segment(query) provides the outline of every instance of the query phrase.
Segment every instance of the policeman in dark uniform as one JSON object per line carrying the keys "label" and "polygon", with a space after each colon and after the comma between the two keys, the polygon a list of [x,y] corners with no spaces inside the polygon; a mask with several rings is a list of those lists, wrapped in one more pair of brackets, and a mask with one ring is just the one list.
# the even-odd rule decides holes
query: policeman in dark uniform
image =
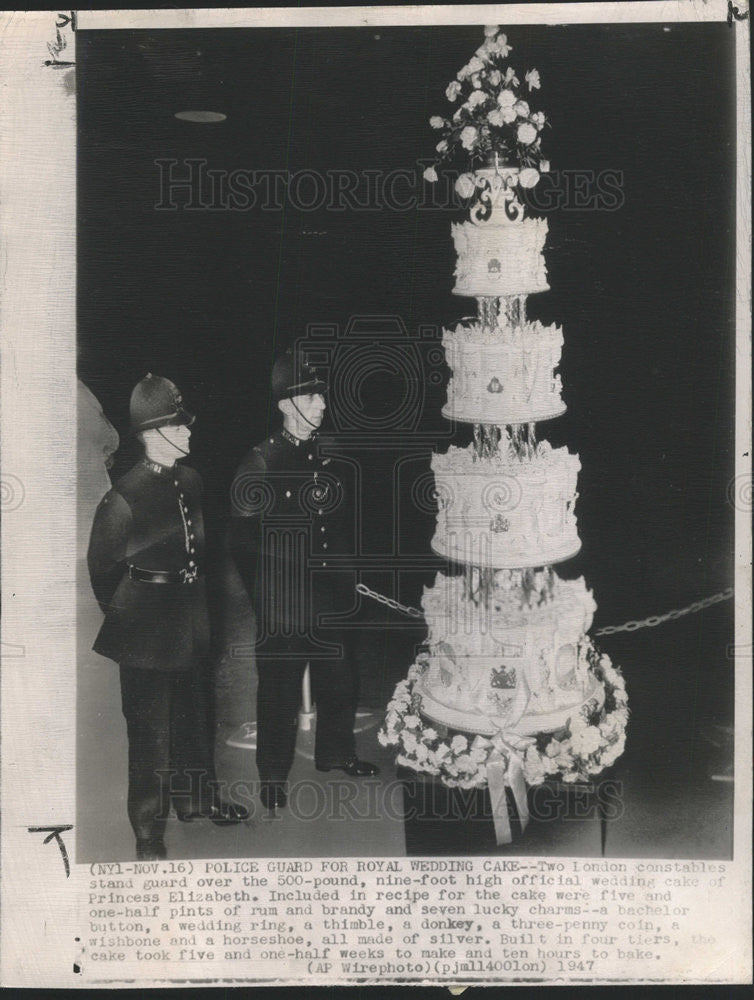
{"label": "policeman in dark uniform", "polygon": [[137,858],[156,861],[167,857],[164,842],[167,814],[171,803],[182,822],[205,817],[222,826],[247,818],[247,809],[221,803],[213,791],[214,772],[208,731],[203,683],[209,643],[209,627],[203,566],[204,546],[201,479],[195,471],[175,463],[189,453],[190,427],[196,419],[183,408],[181,395],[172,381],[149,374],[134,388],[130,402],[131,429],[143,442],[146,455],[105,495],[96,511],[88,552],[88,567],[95,595],[106,617],[93,648],[119,664],[123,712],[126,719],[129,745],[128,815],[136,837]]}
{"label": "policeman in dark uniform", "polygon": [[354,657],[348,654],[348,633],[319,626],[326,611],[348,610],[353,602],[353,584],[348,589],[349,574],[328,569],[328,558],[347,553],[343,529],[343,487],[319,443],[317,432],[324,416],[326,386],[313,368],[300,364],[290,352],[275,361],[272,376],[273,397],[283,416],[283,425],[248,453],[237,470],[231,492],[232,514],[228,541],[256,614],[257,720],[257,760],[263,804],[270,809],[286,805],[286,781],[294,756],[302,677],[308,661],[310,666],[313,695],[317,705],[315,765],[319,771],[341,770],[354,778],[377,774],[378,768],[357,758],[353,731],[358,693],[358,670]]}

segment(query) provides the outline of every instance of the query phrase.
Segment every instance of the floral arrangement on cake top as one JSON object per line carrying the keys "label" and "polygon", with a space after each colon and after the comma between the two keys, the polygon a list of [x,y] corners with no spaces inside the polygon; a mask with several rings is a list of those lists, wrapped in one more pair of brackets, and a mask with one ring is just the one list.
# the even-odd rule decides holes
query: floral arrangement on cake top
{"label": "floral arrangement on cake top", "polygon": [[[523,187],[533,187],[550,166],[542,157],[540,132],[548,123],[543,111],[531,111],[527,98],[531,92],[540,88],[540,76],[535,68],[525,73],[523,86],[514,69],[505,63],[512,49],[497,25],[484,28],[485,40],[468,63],[447,86],[446,95],[450,103],[459,105],[450,117],[432,116],[429,124],[442,135],[435,149],[439,155],[435,163],[424,171],[424,178],[432,183],[438,180],[437,167],[459,161],[467,163],[474,169],[494,160],[496,153],[501,164],[519,167],[518,183]],[[471,197],[475,187],[474,177],[467,173],[460,176],[455,186],[462,197]]]}

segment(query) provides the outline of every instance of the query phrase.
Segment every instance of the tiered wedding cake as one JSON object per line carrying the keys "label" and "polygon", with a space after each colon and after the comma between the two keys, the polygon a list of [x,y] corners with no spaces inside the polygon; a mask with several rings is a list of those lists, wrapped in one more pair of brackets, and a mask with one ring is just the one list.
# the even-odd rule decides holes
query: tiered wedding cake
{"label": "tiered wedding cake", "polygon": [[[552,567],[580,551],[576,519],[578,456],[537,439],[537,422],[563,414],[560,377],[556,373],[563,343],[562,330],[526,318],[527,296],[548,289],[544,255],[547,221],[527,216],[519,190],[536,184],[546,164],[541,157],[539,133],[546,120],[518,96],[519,79],[505,63],[510,47],[495,26],[485,30],[486,41],[447,89],[448,100],[467,99],[450,119],[433,118],[431,124],[445,133],[437,147],[441,160],[462,149],[483,164],[460,177],[455,188],[470,204],[469,220],[451,227],[457,255],[454,294],[476,298],[478,316],[444,332],[443,343],[451,373],[445,415],[473,426],[473,443],[432,456],[439,513],[432,548],[454,564],[424,591],[422,606],[429,630],[426,648],[390,703],[381,741],[400,746],[399,762],[441,777],[446,784],[470,786],[492,780],[487,768],[501,754],[522,766],[527,780],[535,784],[551,774],[572,782],[599,772],[622,752],[628,711],[622,676],[587,638],[597,606],[583,579],[561,580]],[[525,75],[530,90],[539,88],[539,75],[534,69]],[[433,167],[424,172],[429,181],[438,179]]]}

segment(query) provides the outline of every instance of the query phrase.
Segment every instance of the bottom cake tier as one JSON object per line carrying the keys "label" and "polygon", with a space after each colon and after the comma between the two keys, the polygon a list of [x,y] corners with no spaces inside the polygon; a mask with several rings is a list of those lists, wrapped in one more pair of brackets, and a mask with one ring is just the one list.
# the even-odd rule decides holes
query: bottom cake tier
{"label": "bottom cake tier", "polygon": [[597,607],[582,578],[565,582],[551,570],[530,573],[502,570],[495,573],[492,584],[471,594],[469,578],[438,573],[434,587],[425,589],[422,603],[428,625],[428,666],[415,688],[421,699],[421,711],[429,720],[449,728],[489,736],[501,730],[526,735],[559,730],[588,705],[599,707],[604,699],[604,688],[589,669],[590,644],[586,636]]}

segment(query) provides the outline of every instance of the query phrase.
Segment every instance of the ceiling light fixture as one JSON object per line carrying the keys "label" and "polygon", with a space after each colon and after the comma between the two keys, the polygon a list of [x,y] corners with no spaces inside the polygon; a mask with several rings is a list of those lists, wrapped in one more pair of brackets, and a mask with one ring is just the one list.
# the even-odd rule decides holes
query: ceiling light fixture
{"label": "ceiling light fixture", "polygon": [[223,113],[211,111],[193,110],[181,111],[175,113],[175,117],[180,120],[198,123],[211,123],[220,122],[226,120],[227,116]]}

